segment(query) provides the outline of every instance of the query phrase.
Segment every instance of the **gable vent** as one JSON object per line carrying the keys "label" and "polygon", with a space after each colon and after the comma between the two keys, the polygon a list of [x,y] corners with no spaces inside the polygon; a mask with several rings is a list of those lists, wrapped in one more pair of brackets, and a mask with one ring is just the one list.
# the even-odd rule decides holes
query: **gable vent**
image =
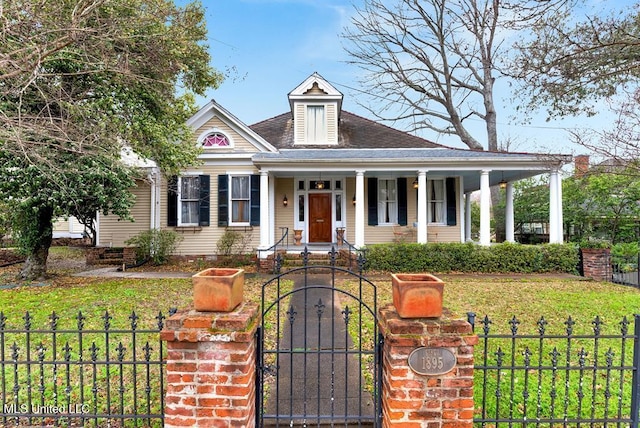
{"label": "gable vent", "polygon": [[316,94],[328,94],[328,93],[320,88],[317,82],[312,83],[312,87],[304,93],[305,95]]}

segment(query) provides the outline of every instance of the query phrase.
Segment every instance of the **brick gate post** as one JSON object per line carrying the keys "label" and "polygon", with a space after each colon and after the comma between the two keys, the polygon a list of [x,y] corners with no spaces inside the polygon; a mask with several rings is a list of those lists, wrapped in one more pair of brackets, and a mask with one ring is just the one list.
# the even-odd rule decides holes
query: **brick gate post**
{"label": "brick gate post", "polygon": [[[474,346],[479,338],[472,333],[472,327],[468,322],[443,316],[439,318],[425,318],[401,319],[392,304],[388,305],[379,310],[379,319],[380,331],[384,337],[384,342],[382,359],[383,371],[381,391],[383,418],[382,427],[425,428],[464,428],[473,426],[474,402],[473,398]],[[447,372],[439,375],[421,374],[413,370],[429,369],[440,364],[437,355],[442,354],[453,355],[454,367]],[[410,366],[409,355],[418,348],[423,348],[416,355],[421,357]],[[435,361],[429,361],[432,356]]]}
{"label": "brick gate post", "polygon": [[160,337],[167,342],[165,414],[164,427],[196,426],[201,427],[255,427],[255,363],[256,357],[255,334],[259,321],[257,304],[245,303],[232,312],[198,312],[193,310],[177,313],[167,320]]}

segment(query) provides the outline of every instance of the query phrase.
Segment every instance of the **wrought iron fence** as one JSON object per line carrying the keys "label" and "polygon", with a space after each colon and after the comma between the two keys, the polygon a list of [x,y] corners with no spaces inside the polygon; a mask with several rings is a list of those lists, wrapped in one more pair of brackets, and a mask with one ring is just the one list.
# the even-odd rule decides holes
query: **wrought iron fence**
{"label": "wrought iron fence", "polygon": [[[497,332],[493,330],[492,322],[487,316],[482,320],[475,365],[475,398],[477,415],[473,420],[480,426],[555,426],[628,426],[637,427],[640,404],[638,368],[640,355],[640,316],[636,315],[633,324],[626,317],[616,323],[607,323],[599,316],[586,325],[579,325],[571,318],[553,323],[541,317],[534,326],[522,331],[520,319],[511,318],[507,331]],[[469,322],[475,325],[475,314],[469,313]]]}
{"label": "wrought iron fence", "polygon": [[[164,372],[165,360],[163,344],[158,334],[164,325],[165,316],[161,311],[152,320],[141,320],[134,311],[125,319],[117,319],[107,312],[90,317],[80,312],[74,317],[63,319],[54,312],[46,319],[36,319],[27,312],[17,326],[14,320],[9,320],[0,311],[0,385],[1,403],[0,422],[5,426],[32,425],[53,426],[113,426],[115,420],[117,426],[162,426],[164,403]],[[45,325],[39,329],[33,325]],[[173,308],[168,315],[175,313]]]}

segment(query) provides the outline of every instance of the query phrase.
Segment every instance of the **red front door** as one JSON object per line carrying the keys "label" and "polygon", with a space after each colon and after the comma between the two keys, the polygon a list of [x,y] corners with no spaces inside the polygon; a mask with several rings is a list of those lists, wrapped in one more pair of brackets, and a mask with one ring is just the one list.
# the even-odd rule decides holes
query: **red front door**
{"label": "red front door", "polygon": [[331,215],[331,193],[316,193],[308,195],[309,203],[309,242],[332,242]]}

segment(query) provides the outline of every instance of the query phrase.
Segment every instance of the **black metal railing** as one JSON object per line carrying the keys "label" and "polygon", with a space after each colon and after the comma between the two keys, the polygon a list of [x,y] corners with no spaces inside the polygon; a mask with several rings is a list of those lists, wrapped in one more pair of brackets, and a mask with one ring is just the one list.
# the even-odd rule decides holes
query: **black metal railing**
{"label": "black metal railing", "polygon": [[[114,318],[108,311],[101,315],[87,316],[80,311],[75,317],[63,319],[54,312],[46,319],[36,319],[27,311],[18,326],[0,311],[0,421],[3,426],[39,425],[46,426],[101,426],[106,425],[163,426],[164,397],[165,353],[159,334],[164,325],[165,315],[161,312],[152,320],[141,320],[134,311],[125,319]],[[40,328],[33,325],[45,325]]]}
{"label": "black metal railing", "polygon": [[640,286],[640,253],[632,255],[611,255],[611,270],[612,274],[611,281],[615,283],[620,284],[638,287]]}
{"label": "black metal railing", "polygon": [[351,272],[355,269],[359,270],[363,270],[364,266],[358,264],[358,260],[366,260],[366,248],[359,248],[350,243],[346,239],[342,239],[343,246],[346,246],[348,262],[348,268]]}
{"label": "black metal railing", "polygon": [[272,261],[272,268],[269,270],[273,273],[275,273],[275,260],[278,254],[278,250],[281,248],[287,248],[289,244],[288,235],[289,227],[281,227],[282,233],[281,237],[275,244],[270,247],[266,249],[258,249],[257,251],[258,255],[257,260],[257,271],[259,272],[263,270],[263,266],[261,264],[261,260],[268,259],[271,254],[273,256],[269,259]]}
{"label": "black metal railing", "polygon": [[[632,323],[625,317],[619,323],[606,325],[602,318],[597,317],[587,325],[578,325],[571,317],[556,326],[541,317],[528,331],[522,331],[519,319],[510,319],[507,332],[493,332],[491,320],[487,317],[482,320],[475,362],[475,390],[476,416],[473,421],[480,426],[563,426],[625,426],[637,427],[640,404],[638,368],[640,356],[640,316],[636,315]],[[469,313],[469,322],[475,325],[475,314]]]}

